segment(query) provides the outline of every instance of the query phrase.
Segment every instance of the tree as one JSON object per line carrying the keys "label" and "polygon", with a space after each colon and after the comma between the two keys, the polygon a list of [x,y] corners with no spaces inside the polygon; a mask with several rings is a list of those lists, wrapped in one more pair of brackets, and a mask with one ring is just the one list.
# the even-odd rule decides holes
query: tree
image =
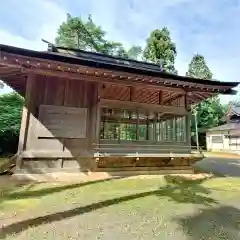
{"label": "tree", "polygon": [[240,106],[240,100],[239,99],[235,99],[235,100],[229,102],[229,104],[236,105],[236,106]]}
{"label": "tree", "polygon": [[92,50],[99,50],[98,48],[105,43],[104,40],[105,33],[100,26],[95,25],[90,14],[86,22],[79,17],[73,17],[69,14],[67,14],[67,18],[66,21],[61,24],[57,32],[57,36],[55,40],[57,45],[58,45],[70,48],[77,48],[85,50],[89,49]]}
{"label": "tree", "polygon": [[4,94],[0,95],[0,149],[1,147],[0,152],[6,153],[7,152],[16,152],[17,148],[19,132],[20,128],[21,120],[21,116],[22,108],[24,103],[24,99],[19,95],[17,93],[13,92],[13,93]]}
{"label": "tree", "polygon": [[219,97],[214,97],[205,100],[196,105],[195,109],[198,115],[198,126],[201,130],[202,127],[203,129],[212,127],[223,123],[222,120],[223,117],[226,112],[227,108],[226,106],[221,105]]}
{"label": "tree", "polygon": [[176,73],[175,66],[174,68],[175,58],[177,54],[177,53],[175,44],[172,41],[169,30],[166,27],[152,31],[148,39],[147,38],[147,43],[143,53],[144,59],[145,59],[152,62],[157,64],[161,64],[164,70],[171,73]]}
{"label": "tree", "polygon": [[96,25],[93,21],[91,15],[89,15],[87,20],[84,20],[79,17],[73,17],[69,14],[67,14],[67,19],[60,26],[57,32],[57,36],[55,40],[58,46],[63,46],[69,48],[74,48],[102,53],[111,55],[115,56],[128,57],[127,51],[126,51],[121,43],[107,40],[105,38],[106,33],[101,27]]}
{"label": "tree", "polygon": [[213,76],[213,75],[207,65],[203,56],[198,54],[195,54],[192,59],[189,65],[189,68],[187,74],[186,72],[186,76],[198,78],[202,79],[206,79],[211,80]]}
{"label": "tree", "polygon": [[[220,102],[220,100],[218,96],[214,96],[216,97],[209,98],[193,106],[192,107],[192,112],[197,112],[197,125],[200,130],[202,129],[206,129],[211,127],[216,126],[222,123],[222,119],[226,111],[226,107],[222,106]],[[201,55],[197,54],[195,55],[194,55],[189,65],[189,68],[187,74],[186,72],[186,76],[196,78],[212,80],[213,75],[206,63],[204,57]],[[191,128],[192,134],[195,134],[195,125],[194,127],[195,122],[193,118],[192,121]],[[204,145],[204,143],[200,141],[200,145]]]}
{"label": "tree", "polygon": [[141,46],[140,46],[135,45],[131,47],[127,52],[128,58],[136,60],[140,60],[143,50],[142,50]]}

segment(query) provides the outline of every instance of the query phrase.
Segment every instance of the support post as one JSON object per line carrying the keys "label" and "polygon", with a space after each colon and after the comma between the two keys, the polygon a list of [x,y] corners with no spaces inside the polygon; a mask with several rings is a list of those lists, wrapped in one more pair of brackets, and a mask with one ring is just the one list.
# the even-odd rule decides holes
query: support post
{"label": "support post", "polygon": [[156,127],[157,121],[157,113],[154,113],[153,126],[153,139],[152,140],[156,142],[157,140],[157,125]]}
{"label": "support post", "polygon": [[137,109],[136,113],[137,115],[137,119],[136,130],[136,139],[138,142],[139,138],[139,111]]}
{"label": "support post", "polygon": [[101,116],[102,109],[99,104],[99,96],[97,97],[96,110],[96,118],[95,122],[96,120],[95,135],[95,141],[97,144],[99,148],[100,133],[100,130]]}
{"label": "support post", "polygon": [[191,152],[191,130],[190,121],[191,111],[189,111],[188,100],[188,96],[186,92],[185,97],[185,107],[187,111],[187,115],[186,113],[185,118],[186,136],[186,142],[190,149]]}
{"label": "support post", "polygon": [[29,129],[30,117],[33,113],[33,100],[35,99],[32,99],[33,94],[34,82],[35,78],[35,74],[29,74],[27,77],[26,82],[25,103],[23,107],[22,114],[20,131],[19,135],[18,152],[17,151],[16,169],[20,169],[22,166],[22,160],[20,156],[21,152],[22,152],[27,149],[26,148],[28,137]]}
{"label": "support post", "polygon": [[197,118],[197,112],[195,109],[194,112],[195,125],[196,139],[197,151],[199,151],[199,137],[198,133]]}

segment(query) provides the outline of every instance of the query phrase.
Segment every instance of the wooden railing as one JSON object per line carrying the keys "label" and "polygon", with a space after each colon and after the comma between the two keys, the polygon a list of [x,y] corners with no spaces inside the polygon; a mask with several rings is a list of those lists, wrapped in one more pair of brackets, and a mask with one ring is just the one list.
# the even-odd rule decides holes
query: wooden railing
{"label": "wooden railing", "polygon": [[112,156],[138,157],[150,157],[167,156],[197,154],[201,154],[201,149],[194,146],[172,144],[164,145],[157,144],[153,145],[149,144],[136,144],[128,143],[130,144],[123,143],[125,144],[121,144],[113,143],[115,144],[110,144],[106,143],[108,144],[94,144],[94,152],[95,156],[103,157]]}
{"label": "wooden railing", "polygon": [[190,168],[191,164],[203,158],[203,156],[199,150],[195,147],[180,145],[158,145],[130,144],[118,144],[95,144],[94,151],[95,149],[94,155],[98,169],[113,169],[121,171],[122,170],[133,170],[137,168],[142,169],[152,170],[160,168],[163,169],[183,169]]}

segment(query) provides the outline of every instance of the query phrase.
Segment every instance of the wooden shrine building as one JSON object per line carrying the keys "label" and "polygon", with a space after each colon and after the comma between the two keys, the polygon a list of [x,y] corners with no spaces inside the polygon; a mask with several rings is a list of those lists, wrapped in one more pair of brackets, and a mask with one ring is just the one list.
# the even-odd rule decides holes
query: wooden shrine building
{"label": "wooden shrine building", "polygon": [[159,65],[115,57],[84,51],[51,46],[46,52],[28,50],[0,44],[0,78],[26,99],[22,115],[16,174],[19,175],[60,172],[68,173],[105,172],[111,173],[121,171],[142,172],[164,170],[172,170],[181,171],[190,169],[191,163],[199,159],[200,155],[193,154],[191,150],[190,127],[190,105],[218,94],[234,94],[232,88],[237,86],[238,82],[222,82],[198,79],[174,75],[162,71]]}

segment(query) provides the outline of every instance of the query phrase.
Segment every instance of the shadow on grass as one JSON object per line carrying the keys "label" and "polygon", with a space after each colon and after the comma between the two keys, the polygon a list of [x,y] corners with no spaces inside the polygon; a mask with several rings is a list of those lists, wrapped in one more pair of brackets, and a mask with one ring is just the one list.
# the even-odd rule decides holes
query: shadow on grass
{"label": "shadow on grass", "polygon": [[75,184],[60,186],[56,187],[44,188],[37,190],[32,190],[30,189],[40,183],[33,183],[29,184],[25,192],[13,192],[18,189],[18,187],[24,186],[26,184],[19,184],[15,186],[12,188],[7,188],[3,190],[2,191],[2,195],[0,201],[0,203],[4,201],[15,199],[22,199],[34,197],[42,197],[51,194],[73,189],[78,188],[84,187],[85,186],[103,182],[112,181],[121,178],[111,178],[107,179],[93,181],[83,182]]}
{"label": "shadow on grass", "polygon": [[59,212],[25,220],[11,224],[2,228],[0,232],[0,237],[4,237],[9,234],[18,233],[25,230],[30,227],[35,227],[44,224],[58,221],[79,215],[85,214],[99,209],[129,201],[146,197],[155,195],[162,198],[165,197],[172,201],[182,203],[188,203],[210,205],[217,202],[213,199],[205,195],[211,193],[207,189],[199,185],[205,180],[187,180],[186,178],[178,176],[165,176],[166,185],[156,190],[150,191],[129,195],[124,196],[95,203],[92,203],[88,205],[79,207],[65,211]]}
{"label": "shadow on grass", "polygon": [[204,209],[199,213],[195,215],[191,216],[185,216],[184,218],[180,218],[174,219],[178,224],[180,224],[185,232],[189,237],[189,239],[195,240],[196,239],[227,239],[229,240],[240,239],[240,210],[234,207],[230,206],[226,206],[222,205],[214,208],[210,208]]}
{"label": "shadow on grass", "polygon": [[206,179],[191,180],[181,176],[177,176],[167,175],[165,178],[167,184],[165,188],[160,189],[159,196],[163,196],[168,197],[169,200],[175,202],[182,203],[186,203],[201,204],[210,205],[213,203],[217,203],[215,200],[207,196],[207,195],[211,193],[211,191],[205,187],[201,185]]}

